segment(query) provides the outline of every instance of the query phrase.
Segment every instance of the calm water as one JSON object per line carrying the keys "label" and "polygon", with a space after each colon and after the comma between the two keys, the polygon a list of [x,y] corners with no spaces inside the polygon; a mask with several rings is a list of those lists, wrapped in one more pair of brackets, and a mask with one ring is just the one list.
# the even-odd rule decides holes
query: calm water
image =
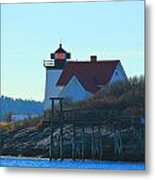
{"label": "calm water", "polygon": [[44,168],[75,168],[94,169],[98,169],[117,170],[144,170],[144,163],[140,163],[122,162],[103,161],[91,161],[87,160],[83,161],[76,160],[78,161],[66,160],[62,161],[58,160],[50,161],[48,159],[44,159],[30,158],[32,159],[25,158],[1,157],[0,160],[0,166],[9,167],[32,167],[39,168],[37,167]]}

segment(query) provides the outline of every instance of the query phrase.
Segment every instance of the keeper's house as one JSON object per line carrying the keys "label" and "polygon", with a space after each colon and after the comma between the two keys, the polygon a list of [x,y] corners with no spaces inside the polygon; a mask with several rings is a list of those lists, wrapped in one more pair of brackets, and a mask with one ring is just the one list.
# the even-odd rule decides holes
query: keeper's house
{"label": "keeper's house", "polygon": [[73,102],[76,102],[84,100],[95,94],[98,91],[102,90],[108,84],[121,80],[127,79],[125,72],[121,64],[120,60],[97,60],[97,56],[91,56],[89,61],[67,61],[67,59],[71,59],[71,55],[62,48],[62,43],[60,46],[55,52],[51,54],[51,60],[44,60],[44,66],[46,69],[46,81],[45,90],[44,109],[49,109],[51,105],[50,97],[63,97]]}

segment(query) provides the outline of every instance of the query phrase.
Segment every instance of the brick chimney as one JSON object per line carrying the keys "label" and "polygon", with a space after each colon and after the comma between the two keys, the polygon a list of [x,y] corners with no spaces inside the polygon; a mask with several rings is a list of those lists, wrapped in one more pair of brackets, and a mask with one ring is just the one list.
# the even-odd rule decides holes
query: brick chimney
{"label": "brick chimney", "polygon": [[93,62],[97,62],[97,56],[95,55],[91,55],[90,57],[90,61]]}

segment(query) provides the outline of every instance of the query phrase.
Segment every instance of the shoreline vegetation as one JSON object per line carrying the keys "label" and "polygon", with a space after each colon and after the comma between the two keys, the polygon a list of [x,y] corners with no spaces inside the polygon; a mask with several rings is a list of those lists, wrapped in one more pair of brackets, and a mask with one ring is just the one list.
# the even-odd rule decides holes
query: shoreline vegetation
{"label": "shoreline vegetation", "polygon": [[[101,128],[101,132],[104,146],[102,161],[120,161],[145,162],[145,90],[145,86],[144,77],[135,77],[126,82],[119,82],[115,84],[107,86],[104,90],[99,92],[93,97],[83,102],[78,103],[74,104],[69,100],[65,101],[64,108],[71,110],[69,116],[70,116],[72,112],[76,110],[78,113],[78,118],[81,119],[84,113],[88,119],[93,114],[100,112],[101,116],[94,116],[94,122],[97,117],[104,121],[104,126],[103,124]],[[44,114],[37,117],[33,117],[23,121],[16,122],[12,122],[4,121],[0,122],[0,155],[3,156],[29,157],[44,158],[49,158],[50,140],[51,126],[50,128],[51,114],[51,110],[47,110]],[[64,155],[65,159],[70,159],[71,149],[68,139],[71,139],[72,134],[71,125],[66,125],[64,128]],[[115,132],[118,131],[121,133],[122,149],[120,153],[115,153]],[[57,158],[59,133],[59,128],[55,126],[54,133],[54,140],[55,158]],[[89,134],[91,133],[89,126],[86,129],[86,135],[89,138],[86,138],[87,144],[90,144]],[[86,153],[85,151],[86,159],[90,159],[90,151],[89,146]],[[77,128],[77,139],[80,135],[80,129]],[[97,159],[97,154],[94,158],[94,160]],[[76,159],[79,158],[77,154]]]}

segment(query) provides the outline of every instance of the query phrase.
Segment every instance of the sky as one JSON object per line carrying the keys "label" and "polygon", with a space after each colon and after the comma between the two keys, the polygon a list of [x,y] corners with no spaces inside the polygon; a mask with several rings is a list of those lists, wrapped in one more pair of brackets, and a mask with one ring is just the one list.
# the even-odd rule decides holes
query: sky
{"label": "sky", "polygon": [[58,47],[60,42],[62,43],[64,49],[71,53],[71,60],[89,60],[90,55],[97,55],[99,60],[109,59],[120,59],[126,73],[128,77],[144,75],[144,1],[128,1],[122,2],[118,1],[116,2],[97,2],[51,3],[12,4],[5,4],[1,5],[1,94],[7,96],[15,98],[30,99],[42,101],[44,99],[45,81],[46,70],[43,66],[43,59],[50,59],[50,53],[54,52]]}

